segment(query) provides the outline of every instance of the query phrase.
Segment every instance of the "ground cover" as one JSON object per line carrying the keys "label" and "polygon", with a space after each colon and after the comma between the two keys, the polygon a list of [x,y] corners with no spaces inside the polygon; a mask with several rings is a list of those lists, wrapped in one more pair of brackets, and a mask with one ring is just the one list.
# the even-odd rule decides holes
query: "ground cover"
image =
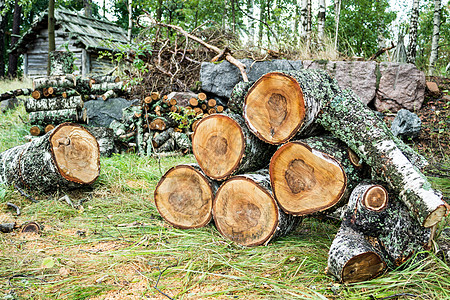
{"label": "ground cover", "polygon": [[[450,299],[450,268],[439,254],[431,254],[424,260],[413,259],[404,267],[367,282],[345,285],[338,284],[324,274],[329,247],[339,226],[337,221],[306,218],[294,233],[264,247],[244,248],[225,240],[211,224],[202,229],[182,230],[171,227],[159,215],[153,203],[153,191],[161,175],[173,165],[194,162],[194,156],[153,158],[140,157],[130,153],[101,159],[102,170],[98,181],[91,187],[66,193],[57,193],[49,195],[29,194],[38,202],[34,203],[12,188],[0,189],[0,223],[36,221],[43,226],[41,234],[19,233],[0,234],[0,299],[170,299],[297,299],[384,299],[388,297],[400,299]],[[420,112],[425,128],[421,136],[410,143],[430,159],[431,165],[427,173],[435,187],[443,191],[447,201],[450,196],[448,129],[449,103],[431,97]],[[0,151],[25,142],[22,137],[28,133],[27,115],[22,106],[0,117]],[[443,244],[450,241],[449,216],[438,231]],[[22,211],[19,217],[7,206],[7,201],[18,205]]]}

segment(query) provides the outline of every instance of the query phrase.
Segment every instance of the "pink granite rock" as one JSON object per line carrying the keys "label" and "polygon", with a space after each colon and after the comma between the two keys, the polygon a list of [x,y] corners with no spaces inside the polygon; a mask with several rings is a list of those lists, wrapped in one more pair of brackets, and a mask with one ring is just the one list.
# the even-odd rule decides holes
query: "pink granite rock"
{"label": "pink granite rock", "polygon": [[375,100],[375,106],[378,111],[384,111],[388,110],[394,112],[404,108],[412,111],[420,109],[424,100],[425,86],[425,74],[414,66],[416,65],[411,64],[389,63],[384,62],[379,64],[379,70],[381,74]]}

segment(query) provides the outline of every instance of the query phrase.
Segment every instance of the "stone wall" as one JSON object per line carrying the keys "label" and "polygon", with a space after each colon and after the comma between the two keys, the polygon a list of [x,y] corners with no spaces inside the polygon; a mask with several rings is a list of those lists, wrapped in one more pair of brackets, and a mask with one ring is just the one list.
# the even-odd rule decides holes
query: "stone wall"
{"label": "stone wall", "polygon": [[[257,62],[247,59],[241,60],[247,67],[250,82],[254,81],[267,72],[279,70],[315,69],[320,68],[325,70],[338,81],[341,88],[350,88],[357,94],[366,105],[370,103],[379,111],[389,110],[395,112],[403,108],[414,111],[420,108],[424,100],[425,84],[425,74],[413,65],[385,62],[379,63],[372,61],[299,61],[277,60]],[[235,84],[241,80],[241,75],[236,67],[225,61],[221,63],[202,63],[200,78],[203,90],[208,93],[227,98]]]}

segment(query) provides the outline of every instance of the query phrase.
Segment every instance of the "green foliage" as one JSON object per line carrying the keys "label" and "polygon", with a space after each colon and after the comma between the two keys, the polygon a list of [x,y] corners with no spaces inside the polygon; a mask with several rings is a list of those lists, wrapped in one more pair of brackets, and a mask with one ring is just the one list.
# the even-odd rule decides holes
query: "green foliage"
{"label": "green foliage", "polygon": [[179,122],[178,128],[182,129],[191,127],[193,122],[201,118],[202,118],[203,114],[196,115],[195,111],[191,109],[187,109],[183,107],[180,107],[181,110],[180,113],[174,112],[169,112],[170,117],[177,121],[178,124]]}
{"label": "green foliage", "polygon": [[[369,57],[378,50],[378,37],[381,36],[385,38],[390,38],[389,27],[396,18],[396,13],[389,11],[389,2],[386,0],[375,1],[367,0],[349,0],[342,2],[339,26],[339,35],[338,50],[350,56],[358,56]],[[335,26],[334,17],[334,5],[330,5],[328,9],[326,20],[326,29],[334,35]]]}

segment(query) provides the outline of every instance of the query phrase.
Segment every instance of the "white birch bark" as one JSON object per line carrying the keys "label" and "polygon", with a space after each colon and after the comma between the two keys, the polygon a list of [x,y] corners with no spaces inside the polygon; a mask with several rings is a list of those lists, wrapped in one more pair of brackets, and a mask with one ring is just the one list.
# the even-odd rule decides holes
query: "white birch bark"
{"label": "white birch bark", "polygon": [[438,56],[439,39],[440,31],[440,20],[441,4],[441,0],[434,0],[434,7],[433,28],[433,32],[431,50],[430,58],[429,63],[429,69],[428,71],[429,75],[432,75],[434,71],[436,60],[437,62]]}
{"label": "white birch bark", "polygon": [[407,62],[410,63],[415,63],[416,54],[417,40],[417,31],[419,12],[419,4],[420,0],[414,0],[412,9],[411,14],[410,25],[409,38],[409,42],[407,56]]}
{"label": "white birch bark", "polygon": [[64,97],[46,98],[42,98],[37,100],[33,98],[29,98],[24,102],[25,108],[27,112],[44,111],[54,110],[69,109],[79,109],[83,108],[84,104],[81,96],[72,96],[74,97],[62,98]]}
{"label": "white birch bark", "polygon": [[323,47],[324,43],[324,36],[325,16],[325,12],[326,14],[325,5],[325,0],[320,0],[319,2],[318,21],[318,42],[321,47]]}
{"label": "white birch bark", "polygon": [[334,46],[337,51],[338,39],[339,25],[340,19],[341,1],[342,0],[335,0],[335,37]]}
{"label": "white birch bark", "polygon": [[301,5],[300,13],[300,25],[299,34],[301,38],[305,38],[306,37],[307,27],[307,16],[308,4],[308,0],[301,0],[301,4],[298,1],[298,5]]}

